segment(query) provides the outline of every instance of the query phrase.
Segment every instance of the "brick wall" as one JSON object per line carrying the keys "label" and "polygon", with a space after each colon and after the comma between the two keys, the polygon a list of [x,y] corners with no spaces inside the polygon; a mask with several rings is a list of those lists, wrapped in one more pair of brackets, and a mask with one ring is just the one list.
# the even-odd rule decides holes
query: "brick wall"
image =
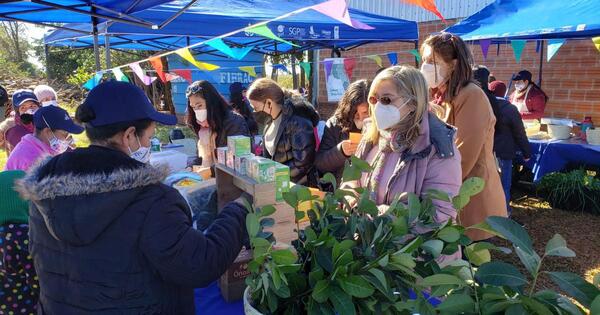
{"label": "brick wall", "polygon": [[[546,62],[546,47],[544,47],[544,55],[542,65],[542,88],[548,95],[550,99],[545,112],[545,116],[552,117],[570,118],[579,121],[586,116],[591,116],[596,123],[600,125],[600,55],[590,39],[567,41],[559,50],[550,62]],[[497,45],[490,46],[487,58],[484,62],[479,45],[470,45],[476,63],[486,65],[498,80],[508,83],[512,74],[522,69],[528,69],[533,75],[534,82],[538,81],[540,54],[536,52],[536,42],[528,42],[523,52],[520,64],[516,63],[510,44],[501,44],[499,54]],[[383,66],[389,66],[389,62],[384,54],[388,52],[398,52],[398,63],[403,64],[409,64],[414,65],[414,58],[405,51],[415,48],[413,43],[383,43],[366,45],[347,52],[343,52],[342,57],[353,57],[374,54],[382,54]],[[352,79],[373,78],[378,68],[374,61],[364,58],[359,58]],[[335,104],[327,104],[323,65],[320,64],[320,86],[319,110],[326,118],[328,113],[335,109]],[[441,22],[428,22],[419,24],[420,44],[430,33],[439,31],[445,27]],[[320,55],[322,59],[329,57],[331,52],[327,50],[322,50]]]}

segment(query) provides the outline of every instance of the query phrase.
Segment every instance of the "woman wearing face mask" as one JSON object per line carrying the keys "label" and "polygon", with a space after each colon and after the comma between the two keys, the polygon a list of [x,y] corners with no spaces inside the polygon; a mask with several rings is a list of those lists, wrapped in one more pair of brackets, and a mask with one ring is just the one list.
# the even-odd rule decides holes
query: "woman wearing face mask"
{"label": "woman wearing face mask", "polygon": [[56,106],[47,106],[39,109],[34,115],[35,134],[26,134],[23,138],[11,153],[7,161],[6,170],[22,170],[26,171],[41,158],[44,156],[54,156],[65,152],[72,145],[72,139],[68,134],[79,134],[83,132],[84,128],[75,124],[71,119],[66,111]]}
{"label": "woman wearing face mask", "polygon": [[[489,216],[507,216],[507,208],[493,153],[495,118],[489,100],[481,88],[472,81],[472,57],[470,51],[459,37],[449,33],[442,33],[428,37],[421,48],[423,63],[421,70],[428,84],[435,103],[442,106],[444,111],[445,122],[457,127],[457,134],[456,141],[462,157],[461,164],[463,180],[472,177],[482,178],[485,182],[484,190],[479,194],[473,197],[470,202],[460,213],[460,223],[466,227],[482,222]],[[474,229],[469,229],[466,233],[471,239],[476,241],[492,237],[489,233]]]}
{"label": "woman wearing face mask", "polygon": [[31,169],[17,187],[22,196],[31,201],[29,222],[30,226],[30,250],[40,282],[39,314],[195,314],[193,287],[204,287],[220,277],[238,255],[244,241],[246,211],[239,200],[226,205],[204,233],[192,228],[189,208],[181,195],[174,189],[162,183],[169,170],[165,167],[154,167],[145,163],[149,156],[151,139],[155,133],[156,123],[174,125],[177,117],[158,113],[141,89],[129,83],[110,81],[101,84],[91,90],[83,104],[77,109],[77,119],[83,122],[91,144],[88,148],[79,148],[44,161]]}
{"label": "woman wearing face mask", "polygon": [[18,90],[14,92],[12,99],[13,107],[15,114],[12,122],[4,122],[12,125],[4,131],[5,147],[8,154],[12,151],[25,135],[32,134],[34,130],[33,121],[33,115],[39,107],[39,103],[34,93],[30,90]]}
{"label": "woman wearing face mask", "polygon": [[349,140],[349,132],[358,133],[362,132],[364,120],[369,117],[368,96],[370,83],[366,80],[360,80],[351,84],[345,92],[337,107],[335,114],[327,121],[320,146],[315,159],[315,164],[318,170],[323,173],[332,172],[336,177],[338,183],[340,182],[344,166],[346,160],[356,152],[358,143],[354,143]]}
{"label": "woman wearing face mask", "polygon": [[313,166],[315,156],[316,140],[312,122],[308,119],[295,112],[295,108],[313,108],[299,95],[294,95],[288,91],[284,91],[276,82],[266,78],[255,80],[248,90],[248,98],[255,111],[258,121],[266,122],[262,151],[264,157],[289,166],[291,180],[295,183],[310,186],[317,186],[317,176]]}
{"label": "woman wearing face mask", "polygon": [[242,116],[234,112],[212,84],[204,80],[193,82],[187,89],[186,94],[188,99],[188,103],[186,120],[188,125],[198,136],[198,152],[200,157],[202,157],[202,167],[212,167],[216,160],[216,148],[227,146],[227,137],[239,135],[250,136],[249,130],[245,120]]}
{"label": "woman wearing face mask", "polygon": [[513,78],[515,89],[508,100],[516,106],[520,113],[522,119],[540,119],[544,116],[544,112],[548,97],[544,91],[532,81],[532,74],[526,70],[522,70],[515,76]]}
{"label": "woman wearing face mask", "polygon": [[[362,179],[348,185],[366,188],[372,193],[372,198],[383,213],[395,198],[406,192],[414,193],[421,196],[431,189],[441,190],[453,196],[458,193],[461,182],[460,155],[453,141],[455,130],[441,121],[436,115],[429,111],[427,84],[418,69],[406,66],[393,66],[382,71],[375,78],[371,86],[368,100],[372,117],[367,120],[366,130],[356,155],[370,164],[373,168],[371,172],[363,174]],[[435,221],[439,223],[456,218],[456,211],[450,203],[437,200],[433,202],[436,209]]]}

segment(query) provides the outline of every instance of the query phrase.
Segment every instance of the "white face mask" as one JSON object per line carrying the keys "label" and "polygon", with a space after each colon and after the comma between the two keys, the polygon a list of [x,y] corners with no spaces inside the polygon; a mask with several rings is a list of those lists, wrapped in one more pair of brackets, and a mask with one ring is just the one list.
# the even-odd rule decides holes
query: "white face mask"
{"label": "white face mask", "polygon": [[29,114],[31,115],[36,114],[34,113],[38,110],[36,109],[30,109],[26,111],[25,114]]}
{"label": "white face mask", "polygon": [[140,162],[144,163],[148,163],[150,160],[150,147],[146,147],[142,146],[139,140],[139,137],[136,136],[139,146],[139,147],[136,151],[132,151],[129,147],[130,157]]}
{"label": "white face mask", "polygon": [[446,67],[439,63],[436,65],[428,63],[423,63],[420,70],[424,77],[430,89],[431,88],[436,88],[446,82],[447,76],[447,72]]}
{"label": "white face mask", "polygon": [[375,117],[377,124],[377,126],[380,131],[384,131],[400,123],[403,118],[399,110],[406,105],[410,99],[407,99],[399,108],[393,104],[388,105],[384,105],[379,102],[375,105]]}
{"label": "white face mask", "polygon": [[196,116],[196,118],[199,122],[203,122],[207,120],[207,110],[205,109],[195,109],[194,112]]}
{"label": "white face mask", "polygon": [[73,142],[69,140],[63,140],[59,139],[52,133],[53,137],[49,139],[49,144],[52,150],[58,154],[62,154],[63,153],[70,147]]}
{"label": "white face mask", "polygon": [[522,82],[519,82],[515,84],[515,88],[519,91],[520,91],[524,90],[527,86],[526,84]]}
{"label": "white face mask", "polygon": [[49,100],[51,101],[46,101],[41,103],[42,107],[51,106],[58,106],[58,104],[56,100]]}
{"label": "white face mask", "polygon": [[362,130],[364,125],[364,121],[359,119],[360,120],[354,120],[354,123],[357,128],[357,129]]}

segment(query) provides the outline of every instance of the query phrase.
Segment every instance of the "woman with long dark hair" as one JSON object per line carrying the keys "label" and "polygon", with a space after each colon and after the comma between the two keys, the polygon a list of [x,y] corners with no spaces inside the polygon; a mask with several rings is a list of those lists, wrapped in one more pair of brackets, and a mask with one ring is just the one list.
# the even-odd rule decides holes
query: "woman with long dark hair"
{"label": "woman with long dark hair", "polygon": [[[488,98],[481,88],[474,83],[472,73],[473,59],[470,51],[464,42],[458,36],[446,32],[429,36],[420,48],[423,59],[421,70],[427,82],[434,101],[443,108],[446,123],[457,127],[456,143],[461,155],[462,180],[472,177],[482,178],[485,182],[484,190],[479,194],[471,198],[470,203],[461,211],[459,216],[461,224],[466,227],[480,223],[490,216],[507,216],[507,210],[504,195],[493,152],[495,117]],[[492,237],[489,233],[474,229],[469,229],[466,233],[472,240],[477,241]]]}
{"label": "woman with long dark hair", "polygon": [[202,157],[202,166],[208,167],[213,166],[216,160],[216,148],[226,146],[227,144],[227,137],[238,135],[250,136],[246,120],[240,115],[232,111],[225,100],[211,83],[205,80],[193,82],[187,89],[186,94],[188,101],[186,119],[187,124],[198,136],[198,152],[200,157]]}
{"label": "woman with long dark hair", "polygon": [[321,142],[315,160],[315,164],[318,170],[323,173],[331,172],[335,175],[338,182],[340,182],[341,177],[346,160],[356,152],[358,143],[349,140],[350,133],[361,133],[363,126],[363,121],[369,117],[369,109],[368,98],[370,83],[366,80],[360,80],[351,84],[340,101],[334,115],[327,121]]}
{"label": "woman with long dark hair", "polygon": [[244,94],[247,89],[239,82],[235,82],[230,85],[229,89],[230,93],[230,104],[234,111],[241,115],[245,119],[251,135],[254,136],[258,134],[258,125],[253,115],[251,106]]}

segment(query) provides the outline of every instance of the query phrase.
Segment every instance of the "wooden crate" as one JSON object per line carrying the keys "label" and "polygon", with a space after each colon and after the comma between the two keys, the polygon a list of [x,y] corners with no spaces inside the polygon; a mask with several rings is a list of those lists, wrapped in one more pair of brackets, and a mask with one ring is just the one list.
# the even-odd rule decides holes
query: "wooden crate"
{"label": "wooden crate", "polygon": [[[298,228],[296,227],[294,209],[284,202],[275,202],[275,182],[261,184],[249,177],[236,174],[234,170],[218,163],[215,168],[218,202],[219,209],[222,209],[225,204],[238,198],[241,192],[245,192],[253,196],[253,207],[260,207],[266,205],[272,205],[276,208],[276,212],[271,216],[275,221],[274,226],[264,230],[273,232],[274,236],[278,243],[291,244],[291,241],[297,239],[297,232],[293,231]],[[299,228],[303,228],[308,223],[302,223]]]}

